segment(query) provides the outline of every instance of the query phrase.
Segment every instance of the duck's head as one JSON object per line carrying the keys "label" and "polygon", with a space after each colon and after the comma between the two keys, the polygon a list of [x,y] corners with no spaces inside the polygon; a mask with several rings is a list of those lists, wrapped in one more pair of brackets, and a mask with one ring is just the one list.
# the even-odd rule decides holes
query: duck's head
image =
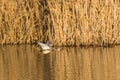
{"label": "duck's head", "polygon": [[52,45],[54,44],[49,41],[47,41],[46,44],[47,45],[50,47],[54,46]]}

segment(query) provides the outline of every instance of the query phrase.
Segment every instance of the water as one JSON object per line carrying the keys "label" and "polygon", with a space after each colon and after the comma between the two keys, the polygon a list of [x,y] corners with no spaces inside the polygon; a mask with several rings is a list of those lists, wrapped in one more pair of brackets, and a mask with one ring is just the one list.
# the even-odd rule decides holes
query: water
{"label": "water", "polygon": [[38,50],[35,46],[25,45],[6,45],[4,46],[0,46],[0,80],[120,80],[120,46],[109,48],[98,47],[86,48],[63,48],[63,50],[59,51],[54,51],[48,54],[44,54]]}

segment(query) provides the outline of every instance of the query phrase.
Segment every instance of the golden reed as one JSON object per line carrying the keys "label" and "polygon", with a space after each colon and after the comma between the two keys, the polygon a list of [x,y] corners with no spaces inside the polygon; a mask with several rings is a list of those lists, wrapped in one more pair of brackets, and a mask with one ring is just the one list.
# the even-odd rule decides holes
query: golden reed
{"label": "golden reed", "polygon": [[120,1],[118,0],[1,0],[0,3],[0,44],[20,44],[35,43],[38,41],[43,41],[49,40],[51,41],[56,45],[60,46],[65,45],[98,45],[115,44],[119,44],[120,42]]}

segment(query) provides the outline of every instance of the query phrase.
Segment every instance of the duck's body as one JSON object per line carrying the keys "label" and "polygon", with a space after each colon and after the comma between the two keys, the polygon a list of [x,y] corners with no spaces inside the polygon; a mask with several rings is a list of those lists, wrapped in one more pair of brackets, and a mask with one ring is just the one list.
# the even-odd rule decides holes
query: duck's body
{"label": "duck's body", "polygon": [[48,50],[52,48],[47,44],[39,42],[38,41],[38,45],[40,45],[43,51],[44,50]]}

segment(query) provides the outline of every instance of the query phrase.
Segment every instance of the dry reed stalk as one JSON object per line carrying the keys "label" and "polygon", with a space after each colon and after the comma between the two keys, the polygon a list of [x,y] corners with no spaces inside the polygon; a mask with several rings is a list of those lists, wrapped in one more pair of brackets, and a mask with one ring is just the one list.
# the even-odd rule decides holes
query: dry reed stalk
{"label": "dry reed stalk", "polygon": [[2,0],[0,3],[0,43],[3,44],[16,44],[29,43],[33,43],[37,41],[44,41],[49,40],[54,42],[54,45],[62,46],[63,45],[98,45],[115,44],[120,43],[120,28],[119,30],[120,24],[120,1],[116,0],[115,1],[107,0],[75,0],[43,0],[9,0],[11,1],[5,0],[7,1]]}

